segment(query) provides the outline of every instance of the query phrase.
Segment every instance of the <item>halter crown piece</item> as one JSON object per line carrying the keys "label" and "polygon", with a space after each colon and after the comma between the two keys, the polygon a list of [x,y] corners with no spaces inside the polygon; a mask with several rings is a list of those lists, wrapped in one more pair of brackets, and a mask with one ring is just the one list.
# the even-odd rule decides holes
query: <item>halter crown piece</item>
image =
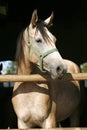
{"label": "halter crown piece", "polygon": [[28,35],[28,57],[30,61],[30,52],[31,48],[32,50],[38,57],[39,61],[37,67],[42,71],[40,72],[45,72],[45,70],[43,68],[43,59],[48,55],[56,51],[58,51],[57,48],[54,48],[47,51],[42,54],[29,42],[29,30],[28,32],[29,29],[27,27]]}

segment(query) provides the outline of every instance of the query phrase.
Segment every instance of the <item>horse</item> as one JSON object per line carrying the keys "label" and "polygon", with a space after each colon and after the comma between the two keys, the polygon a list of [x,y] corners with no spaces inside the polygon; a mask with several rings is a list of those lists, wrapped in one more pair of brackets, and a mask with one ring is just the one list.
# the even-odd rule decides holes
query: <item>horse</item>
{"label": "horse", "polygon": [[54,82],[52,81],[58,80],[60,81],[65,74],[68,73],[78,73],[80,70],[77,64],[72,61],[65,59],[63,59],[58,50],[56,46],[56,38],[49,30],[49,29],[52,24],[53,18],[54,18],[54,14],[52,11],[51,16],[44,20],[42,20],[38,19],[38,17],[37,10],[34,10],[31,17],[30,23],[20,34],[18,38],[16,53],[17,69],[17,75],[24,75],[39,74],[43,76],[47,76],[51,78],[52,79],[51,81],[43,82],[15,82],[13,90],[12,102],[14,110],[17,116],[18,128],[20,129],[37,128],[53,128],[58,127],[60,126],[60,122],[64,120],[69,117],[70,119],[70,126],[79,126],[79,119],[80,113],[79,115],[80,94],[80,83],[77,81],[58,82]]}

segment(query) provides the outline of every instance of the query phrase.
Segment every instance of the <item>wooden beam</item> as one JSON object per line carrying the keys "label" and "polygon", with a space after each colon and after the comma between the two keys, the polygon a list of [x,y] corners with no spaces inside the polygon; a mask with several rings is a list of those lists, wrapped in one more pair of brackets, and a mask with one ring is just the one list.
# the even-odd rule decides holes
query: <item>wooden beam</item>
{"label": "wooden beam", "polygon": [[76,73],[78,74],[73,73],[73,74],[68,73],[64,75],[61,79],[53,80],[49,77],[45,76],[42,76],[38,74],[30,75],[0,75],[0,82],[13,82],[11,81],[16,82],[16,81],[19,82],[27,82],[40,81],[40,82],[45,81],[50,81],[55,82],[62,81],[77,80],[87,80],[87,73]]}
{"label": "wooden beam", "polygon": [[[72,127],[64,128],[60,127],[62,128],[52,128],[50,129],[49,130],[87,130],[87,128],[82,127],[84,128],[76,127]],[[34,128],[30,128],[26,130],[47,130],[49,129],[47,129],[36,128],[32,129]],[[20,129],[8,129],[11,130],[22,130]],[[0,129],[3,130],[9,130],[7,129]]]}

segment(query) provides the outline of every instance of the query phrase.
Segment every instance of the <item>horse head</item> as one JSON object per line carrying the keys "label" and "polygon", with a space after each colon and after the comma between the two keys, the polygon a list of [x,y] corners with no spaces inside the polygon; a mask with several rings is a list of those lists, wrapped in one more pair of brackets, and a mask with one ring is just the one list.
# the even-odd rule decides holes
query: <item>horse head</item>
{"label": "horse head", "polygon": [[46,71],[50,72],[52,79],[61,78],[67,70],[66,64],[64,62],[61,56],[56,47],[56,37],[49,31],[49,27],[52,25],[53,15],[54,17],[53,12],[52,12],[51,16],[46,19],[47,20],[42,21],[38,19],[37,10],[34,10],[34,11],[31,18],[30,24],[27,28],[26,30],[27,34],[26,33],[27,37],[28,45],[29,52],[28,50],[29,55],[29,59],[30,61],[38,66],[39,66],[40,70],[42,71]]}

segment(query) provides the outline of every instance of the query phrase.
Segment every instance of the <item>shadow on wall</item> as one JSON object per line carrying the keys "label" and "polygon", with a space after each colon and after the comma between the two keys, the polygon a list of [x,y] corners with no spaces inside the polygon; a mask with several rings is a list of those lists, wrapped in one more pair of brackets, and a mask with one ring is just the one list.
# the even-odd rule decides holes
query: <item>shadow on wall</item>
{"label": "shadow on wall", "polygon": [[12,92],[12,88],[8,87],[10,88],[7,88],[3,87],[1,83],[0,84],[0,129],[13,128],[17,128],[17,124],[16,115],[15,115],[11,101]]}

